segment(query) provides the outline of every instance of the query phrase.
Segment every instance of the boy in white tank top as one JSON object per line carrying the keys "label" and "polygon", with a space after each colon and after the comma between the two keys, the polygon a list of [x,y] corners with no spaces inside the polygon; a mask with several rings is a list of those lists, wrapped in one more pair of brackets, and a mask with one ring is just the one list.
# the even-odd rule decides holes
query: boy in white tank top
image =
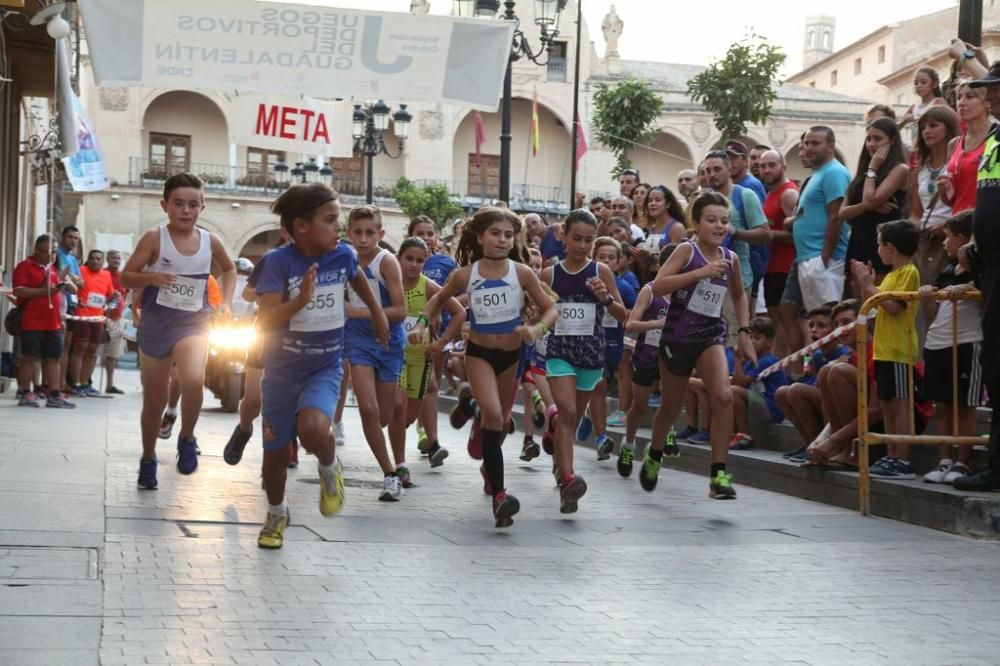
{"label": "boy in white tank top", "polygon": [[177,468],[181,474],[190,474],[197,470],[197,443],[194,433],[202,403],[209,309],[206,298],[208,276],[213,262],[221,269],[222,314],[230,313],[236,278],[235,265],[218,237],[195,226],[204,205],[202,182],[195,175],[181,173],[166,179],[161,207],[168,217],[167,226],[146,231],[121,273],[121,286],[142,291],[138,339],[143,387],[143,406],[140,419],[143,451],[139,469],[138,488],[151,490],[157,487],[157,461],[155,448],[162,415],[167,402],[170,371],[176,365],[182,391],[181,424],[177,447]]}

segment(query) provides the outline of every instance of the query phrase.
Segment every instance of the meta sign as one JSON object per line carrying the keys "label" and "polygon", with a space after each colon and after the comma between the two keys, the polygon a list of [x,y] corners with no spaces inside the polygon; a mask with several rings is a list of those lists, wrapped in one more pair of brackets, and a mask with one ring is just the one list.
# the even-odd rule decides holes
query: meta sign
{"label": "meta sign", "polygon": [[351,125],[353,108],[349,103],[305,98],[247,95],[240,95],[232,99],[232,110],[230,126],[230,141],[234,144],[330,157],[350,157],[352,153]]}

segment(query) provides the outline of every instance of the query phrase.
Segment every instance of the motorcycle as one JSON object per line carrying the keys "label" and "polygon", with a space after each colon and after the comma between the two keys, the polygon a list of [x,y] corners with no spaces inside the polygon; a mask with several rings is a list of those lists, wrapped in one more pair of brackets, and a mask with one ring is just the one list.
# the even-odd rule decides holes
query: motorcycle
{"label": "motorcycle", "polygon": [[209,334],[209,349],[205,373],[205,386],[221,401],[223,411],[231,413],[237,411],[245,386],[246,364],[247,355],[257,337],[252,321],[229,320],[212,322]]}

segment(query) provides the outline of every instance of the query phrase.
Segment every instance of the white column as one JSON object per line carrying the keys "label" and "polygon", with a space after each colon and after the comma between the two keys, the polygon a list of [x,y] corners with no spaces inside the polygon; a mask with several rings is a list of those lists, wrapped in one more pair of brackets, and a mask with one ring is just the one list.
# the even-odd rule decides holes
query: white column
{"label": "white column", "polygon": [[233,143],[230,143],[229,148],[229,167],[228,187],[235,189],[238,169],[237,156],[237,145]]}

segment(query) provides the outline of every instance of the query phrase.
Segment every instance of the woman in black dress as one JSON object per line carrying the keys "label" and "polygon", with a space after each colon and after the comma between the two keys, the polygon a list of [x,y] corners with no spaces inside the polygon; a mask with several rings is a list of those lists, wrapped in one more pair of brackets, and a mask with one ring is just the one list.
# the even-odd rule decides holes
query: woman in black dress
{"label": "woman in black dress", "polygon": [[859,158],[856,174],[849,186],[838,217],[850,225],[851,231],[845,262],[845,299],[859,292],[851,282],[850,261],[855,260],[873,265],[877,285],[891,269],[881,261],[878,255],[877,228],[881,223],[905,218],[903,208],[905,204],[909,170],[905,161],[899,129],[890,118],[877,118],[868,125],[865,143]]}

